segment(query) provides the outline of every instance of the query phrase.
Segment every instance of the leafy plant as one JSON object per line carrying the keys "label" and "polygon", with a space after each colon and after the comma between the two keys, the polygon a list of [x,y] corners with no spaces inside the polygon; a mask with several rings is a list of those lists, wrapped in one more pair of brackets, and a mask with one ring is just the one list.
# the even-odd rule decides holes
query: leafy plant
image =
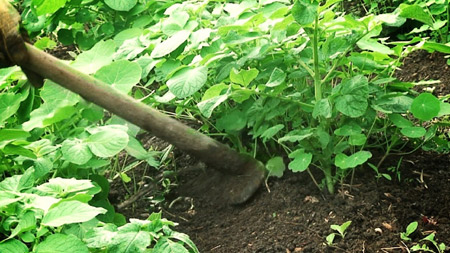
{"label": "leafy plant", "polygon": [[411,241],[411,238],[409,238],[410,235],[415,232],[418,226],[418,222],[411,222],[407,227],[405,232],[401,232],[400,234],[400,238],[403,240],[407,241]]}
{"label": "leafy plant", "polygon": [[[438,244],[435,239],[435,233],[432,233],[419,241],[421,241],[430,242],[434,247],[437,251],[438,253],[442,253],[445,252],[446,248],[446,245],[443,243]],[[426,244],[422,244],[418,243],[409,249],[413,252],[417,251],[426,252],[437,252],[428,246]]]}
{"label": "leafy plant", "polygon": [[330,226],[331,229],[338,232],[339,233],[330,233],[326,238],[327,243],[328,245],[332,245],[334,241],[336,235],[340,235],[343,240],[345,237],[347,228],[350,226],[351,222],[352,221],[348,221],[340,225],[338,225],[334,224]]}

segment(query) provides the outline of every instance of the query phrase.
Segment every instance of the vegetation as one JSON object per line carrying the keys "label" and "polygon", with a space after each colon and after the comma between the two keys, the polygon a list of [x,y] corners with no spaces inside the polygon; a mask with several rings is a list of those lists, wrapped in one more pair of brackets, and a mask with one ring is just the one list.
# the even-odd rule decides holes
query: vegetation
{"label": "vegetation", "polygon": [[[362,18],[346,12],[338,0],[318,1],[307,0],[213,1],[135,1],[28,0],[13,2],[21,12],[24,28],[39,49],[50,50],[63,45],[74,47],[70,53],[75,59],[68,64],[109,84],[118,90],[154,107],[174,113],[175,117],[201,120],[203,124],[200,130],[266,163],[269,176],[281,177],[286,167],[294,172],[307,172],[319,188],[334,194],[336,184],[353,179],[354,172],[371,158],[374,149],[384,153],[377,165],[369,164],[379,178],[391,179],[389,172],[380,172],[380,166],[388,155],[410,153],[422,148],[439,152],[449,152],[450,144],[441,131],[448,123],[450,111],[449,96],[437,97],[430,93],[419,94],[412,88],[421,84],[399,81],[393,76],[403,60],[412,51],[420,49],[450,53],[449,38],[449,16],[448,1],[364,1],[367,12]],[[76,248],[81,252],[143,252],[148,249],[158,252],[197,252],[195,245],[187,236],[172,230],[174,223],[161,218],[161,213],[154,213],[146,220],[131,220],[127,223],[123,215],[115,212],[107,197],[112,177],[131,180],[128,174],[138,162],[158,169],[166,156],[144,148],[137,137],[140,129],[117,117],[106,114],[103,109],[85,102],[82,98],[47,80],[41,90],[31,88],[18,66],[0,70],[0,171],[2,175],[0,186],[0,252],[14,250],[44,252],[47,248],[58,249],[62,252]],[[385,31],[402,28],[410,20],[419,21],[421,26],[396,37],[385,38]],[[119,163],[120,152],[139,160],[127,167]],[[343,239],[349,222],[334,228]],[[323,179],[314,178],[311,170],[323,171]],[[336,233],[332,233],[327,241],[331,244]]]}

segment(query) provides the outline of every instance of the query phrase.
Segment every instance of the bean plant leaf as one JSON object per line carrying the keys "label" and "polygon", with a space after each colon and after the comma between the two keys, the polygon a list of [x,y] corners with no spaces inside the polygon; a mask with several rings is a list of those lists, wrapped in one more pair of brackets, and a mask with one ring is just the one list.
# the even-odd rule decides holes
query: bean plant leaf
{"label": "bean plant leaf", "polygon": [[9,238],[12,238],[18,235],[19,234],[36,228],[36,219],[35,215],[37,215],[32,211],[28,211],[19,217],[19,221],[16,227],[13,229]]}
{"label": "bean plant leaf", "polygon": [[[439,117],[441,117],[446,115],[450,115],[450,103],[446,102],[441,102],[440,106],[440,110],[438,116]],[[0,136],[0,141],[1,139],[1,138]],[[0,135],[1,136],[1,133]]]}
{"label": "bean plant leaf", "polygon": [[96,72],[95,77],[103,81],[119,91],[126,94],[129,93],[134,85],[138,84],[141,78],[141,74],[142,70],[138,63],[134,62],[130,62],[126,60],[120,60],[103,67]]}
{"label": "bean plant leaf", "polygon": [[160,238],[156,244],[153,250],[154,250],[157,252],[177,253],[189,253],[189,251],[181,244],[173,241],[168,238],[164,237],[162,238]]}
{"label": "bean plant leaf", "polygon": [[259,71],[258,70],[253,68],[249,70],[243,70],[237,71],[237,70],[233,68],[230,72],[230,80],[234,83],[236,83],[246,87],[256,78],[259,73]]}
{"label": "bean plant leaf", "polygon": [[207,80],[208,69],[203,66],[198,67],[194,68],[187,67],[182,69],[178,71],[167,81],[167,85],[172,93],[179,98],[185,98],[192,95],[196,92],[203,87]]}
{"label": "bean plant leaf", "polygon": [[402,116],[398,114],[391,114],[388,116],[390,120],[391,120],[394,125],[400,128],[411,127],[413,126],[412,122],[406,119]]}
{"label": "bean plant leaf", "polygon": [[42,106],[30,113],[30,120],[22,124],[24,130],[29,131],[35,128],[43,128],[50,125],[61,121],[71,117],[72,115],[76,113],[76,108],[70,105],[62,107],[56,107],[53,105],[46,103],[45,102]]}
{"label": "bean plant leaf", "polygon": [[361,75],[359,75],[349,79],[345,80],[333,89],[333,93],[339,93],[335,100],[335,105],[338,111],[350,117],[356,118],[362,116],[366,111],[368,106],[368,102],[367,100],[369,91],[368,82],[367,78]]}
{"label": "bean plant leaf", "polygon": [[370,152],[366,151],[359,151],[350,156],[348,156],[342,153],[337,154],[335,158],[335,165],[340,168],[343,169],[353,168],[366,162],[372,155]]}
{"label": "bean plant leaf", "polygon": [[37,253],[63,253],[67,252],[80,253],[88,253],[89,251],[87,247],[80,239],[73,235],[59,234],[53,234],[48,236],[45,240],[38,244],[35,251]]}
{"label": "bean plant leaf", "polygon": [[61,150],[64,159],[75,164],[81,165],[86,163],[92,158],[92,154],[88,147],[88,145],[81,140],[79,139],[67,139],[62,143]]}
{"label": "bean plant leaf", "polygon": [[227,132],[236,132],[241,130],[245,127],[247,123],[247,119],[245,115],[246,114],[239,110],[234,110],[217,119],[217,123],[216,125],[219,130],[224,130]]}
{"label": "bean plant leaf", "polygon": [[9,253],[28,253],[29,251],[27,246],[22,242],[16,239],[9,239],[0,243],[0,252]]}
{"label": "bean plant leaf", "polygon": [[299,142],[304,139],[309,137],[314,134],[313,133],[311,129],[308,129],[304,130],[295,130],[290,132],[283,137],[278,139],[278,142],[281,143],[286,141],[293,142]]}
{"label": "bean plant leaf", "polygon": [[202,114],[203,115],[208,118],[212,115],[213,110],[222,103],[227,100],[229,93],[211,98],[207,100],[201,102],[197,104],[197,106]]}
{"label": "bean plant leaf", "polygon": [[287,75],[284,72],[284,71],[278,68],[274,68],[268,81],[266,84],[267,87],[275,87],[283,83]]}
{"label": "bean plant leaf", "polygon": [[27,98],[28,94],[28,90],[25,92],[17,94],[9,93],[4,93],[0,94],[0,124],[4,122],[7,119],[16,113],[20,106],[21,102],[25,100]]}
{"label": "bean plant leaf", "polygon": [[155,58],[159,58],[167,55],[174,51],[176,49],[188,39],[190,35],[190,31],[184,30],[178,32],[161,43],[157,45],[154,49],[151,54],[151,57]]}
{"label": "bean plant leaf", "polygon": [[338,136],[349,136],[358,134],[362,132],[362,128],[359,125],[355,124],[346,124],[339,128],[334,131],[334,134]]}
{"label": "bean plant leaf", "polygon": [[294,4],[291,11],[296,21],[301,25],[308,25],[313,23],[318,14],[318,2],[314,0],[296,0]]}
{"label": "bean plant leaf", "polygon": [[299,149],[289,154],[289,158],[294,159],[289,163],[288,167],[291,171],[296,172],[302,172],[306,170],[310,164],[312,160],[312,156],[314,156],[310,153],[306,153],[304,149]]}
{"label": "bean plant leaf", "polygon": [[433,95],[429,93],[423,93],[416,97],[413,101],[411,107],[411,111],[414,116],[415,117],[421,120],[427,121],[432,119],[438,115],[440,110],[440,101]]}
{"label": "bean plant leaf", "polygon": [[127,146],[129,138],[128,134],[124,131],[110,127],[108,128],[104,127],[103,131],[97,132],[88,137],[85,141],[91,151],[97,156],[105,158],[113,156],[122,150]]}
{"label": "bean plant leaf", "polygon": [[283,124],[279,124],[269,128],[266,130],[261,134],[261,138],[263,139],[263,142],[265,142],[267,141],[277,134],[280,130],[284,128],[284,126]]}
{"label": "bean plant leaf", "polygon": [[405,127],[401,129],[401,133],[407,137],[412,138],[418,138],[423,137],[426,133],[426,129],[422,127]]}
{"label": "bean plant leaf", "polygon": [[357,134],[349,136],[348,144],[355,146],[360,146],[365,144],[366,143],[367,137],[363,134]]}
{"label": "bean plant leaf", "polygon": [[105,0],[106,5],[107,5],[111,8],[117,11],[128,11],[130,10],[136,5],[137,1],[138,0]]}
{"label": "bean plant leaf", "polygon": [[282,157],[276,156],[278,157],[274,157],[269,160],[266,165],[266,169],[269,171],[269,175],[267,176],[274,176],[280,178],[282,177],[285,170],[285,165]]}
{"label": "bean plant leaf", "polygon": [[40,185],[36,187],[39,191],[55,196],[60,197],[67,196],[72,193],[87,192],[95,187],[90,180],[79,180],[72,178],[71,179],[65,178],[52,178],[46,183]]}
{"label": "bean plant leaf", "polygon": [[108,40],[106,41],[101,41],[96,44],[89,50],[85,51],[78,55],[74,62],[73,62],[71,66],[82,72],[86,74],[92,74],[102,67],[107,65],[111,63],[116,49],[116,45],[113,40]]}
{"label": "bean plant leaf", "polygon": [[320,100],[315,104],[312,115],[315,118],[321,116],[325,118],[330,118],[332,115],[332,110],[331,105],[328,99],[325,98]]}
{"label": "bean plant leaf", "polygon": [[55,206],[50,208],[49,210],[44,216],[42,220],[42,224],[46,226],[57,227],[61,226],[65,224],[69,224],[89,221],[97,216],[97,215],[106,213],[106,209],[101,208],[93,207],[87,204],[77,201],[65,201]]}
{"label": "bean plant leaf", "polygon": [[430,14],[426,13],[424,9],[418,5],[399,4],[401,5],[398,8],[400,12],[400,16],[406,18],[414,19],[431,26],[433,25],[433,20]]}
{"label": "bean plant leaf", "polygon": [[36,14],[39,16],[49,13],[53,14],[54,13],[61,8],[66,4],[67,0],[32,0],[32,4],[34,9],[36,10]]}

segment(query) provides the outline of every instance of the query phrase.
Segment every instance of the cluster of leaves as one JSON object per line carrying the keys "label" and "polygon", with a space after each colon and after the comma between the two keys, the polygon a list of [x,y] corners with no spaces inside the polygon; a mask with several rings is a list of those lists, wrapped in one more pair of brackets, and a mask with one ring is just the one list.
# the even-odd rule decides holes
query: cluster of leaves
{"label": "cluster of leaves", "polygon": [[49,182],[36,185],[41,179],[35,175],[35,168],[30,168],[22,175],[15,175],[0,182],[0,230],[2,235],[0,245],[0,251],[20,253],[33,252],[142,252],[150,248],[157,252],[187,252],[185,245],[197,253],[197,248],[186,235],[173,231],[170,227],[176,224],[161,218],[161,213],[154,213],[146,220],[131,219],[128,224],[123,217],[117,216],[115,223],[104,223],[100,221],[102,215],[106,215],[107,210],[94,205],[104,198],[105,192],[98,184],[94,184],[89,180],[66,179],[57,177],[49,180]]}
{"label": "cluster of leaves", "polygon": [[[436,233],[430,233],[430,234],[421,239],[422,244],[420,243],[415,244],[415,245],[410,248],[411,252],[437,252],[441,253],[445,252],[447,246],[443,243],[438,244],[438,243],[435,238]],[[414,233],[415,233],[418,227],[418,222],[414,221],[416,222],[411,222],[407,227],[405,232],[401,232],[400,235],[401,240],[405,241],[409,241],[413,240],[409,237]],[[427,243],[432,245],[432,247],[428,247]]]}

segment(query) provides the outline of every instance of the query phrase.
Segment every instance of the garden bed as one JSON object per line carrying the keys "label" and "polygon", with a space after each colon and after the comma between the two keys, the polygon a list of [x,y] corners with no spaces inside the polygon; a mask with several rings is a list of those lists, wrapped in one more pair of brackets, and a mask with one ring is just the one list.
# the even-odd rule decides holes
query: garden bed
{"label": "garden bed", "polygon": [[[213,171],[203,172],[204,168],[186,155],[176,158],[180,168],[179,187],[169,195],[168,205],[162,207],[164,216],[179,223],[178,230],[189,235],[197,245],[201,252],[407,252],[407,248],[415,244],[430,233],[436,232],[436,242],[450,246],[450,155],[420,152],[403,157],[397,173],[388,171],[392,177],[391,181],[381,178],[376,180],[374,171],[368,167],[357,171],[353,185],[345,184],[338,187],[338,192],[335,196],[324,195],[320,192],[306,173],[300,174],[287,173],[282,179],[269,179],[267,187],[262,187],[253,199],[241,206],[229,206],[215,198],[222,190],[215,187],[220,179]],[[449,94],[449,69],[443,54],[429,54],[419,50],[408,57],[397,77],[403,81],[417,81],[427,79],[441,80],[440,84],[435,85],[434,93],[438,95]],[[142,196],[135,203],[122,211],[129,217],[144,217],[149,214],[149,199]],[[347,221],[352,221],[343,240],[338,235],[331,246],[326,244],[326,237],[333,232],[330,225],[339,225]],[[420,224],[416,232],[410,235],[412,241],[401,240],[400,235],[410,223],[416,221]],[[381,167],[380,172],[386,173],[388,168],[397,166],[400,156],[393,155],[388,157]],[[116,185],[113,198],[127,195]],[[381,156],[375,155],[371,163],[377,163]],[[122,199],[115,199],[114,203],[121,203]]]}

